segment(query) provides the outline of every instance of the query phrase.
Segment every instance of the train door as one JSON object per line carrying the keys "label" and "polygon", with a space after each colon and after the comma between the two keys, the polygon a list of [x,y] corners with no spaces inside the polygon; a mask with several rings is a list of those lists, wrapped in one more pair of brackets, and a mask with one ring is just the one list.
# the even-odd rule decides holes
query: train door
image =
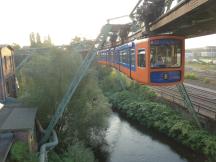
{"label": "train door", "polygon": [[146,84],[148,81],[147,60],[147,56],[148,52],[147,43],[145,42],[141,42],[143,43],[138,43],[136,46],[136,66],[137,64],[136,69],[136,77],[137,81],[139,81],[141,83]]}

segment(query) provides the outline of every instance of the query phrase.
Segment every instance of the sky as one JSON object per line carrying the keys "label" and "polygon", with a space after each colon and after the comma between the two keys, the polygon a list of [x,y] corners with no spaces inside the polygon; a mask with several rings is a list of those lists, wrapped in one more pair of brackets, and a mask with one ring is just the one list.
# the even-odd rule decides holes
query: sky
{"label": "sky", "polygon": [[[0,44],[6,44],[17,43],[22,46],[29,45],[29,34],[32,32],[39,32],[42,38],[49,34],[51,36],[52,40],[55,45],[69,44],[72,39],[77,36],[93,39],[99,34],[101,27],[105,24],[107,19],[124,15],[128,15],[132,10],[138,1],[139,0],[18,0],[2,0],[1,3],[0,16],[1,20],[0,33]],[[212,35],[201,39],[191,39],[186,41],[186,47],[189,48],[200,46],[212,45],[216,45],[216,35]]]}

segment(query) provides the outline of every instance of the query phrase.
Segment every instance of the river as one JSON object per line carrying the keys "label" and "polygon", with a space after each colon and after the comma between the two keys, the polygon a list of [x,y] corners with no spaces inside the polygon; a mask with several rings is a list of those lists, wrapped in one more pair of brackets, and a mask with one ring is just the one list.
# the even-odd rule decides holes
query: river
{"label": "river", "polygon": [[112,113],[109,119],[109,126],[107,130],[105,139],[107,144],[104,152],[99,155],[100,162],[202,162],[204,161],[203,157],[198,154],[193,152],[189,149],[177,143],[173,140],[160,133],[144,128],[140,126],[136,126],[137,124],[127,120],[116,113]]}

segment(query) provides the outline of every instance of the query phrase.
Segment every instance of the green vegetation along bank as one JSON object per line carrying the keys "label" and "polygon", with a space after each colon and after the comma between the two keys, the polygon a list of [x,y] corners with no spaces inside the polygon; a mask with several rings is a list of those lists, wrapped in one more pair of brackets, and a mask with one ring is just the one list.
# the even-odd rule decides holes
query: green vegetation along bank
{"label": "green vegetation along bank", "polygon": [[[107,121],[106,119],[110,112],[110,106],[107,99],[103,94],[102,90],[99,88],[98,83],[97,74],[93,66],[88,72],[87,76],[81,82],[75,94],[68,105],[67,109],[64,113],[62,118],[59,121],[55,129],[57,133],[60,143],[53,151],[48,154],[49,162],[94,162],[96,159],[92,150],[102,143],[104,139],[105,131],[107,127]],[[52,48],[48,54],[43,54],[33,55],[30,60],[21,70],[18,74],[18,79],[20,87],[19,92],[19,99],[27,105],[31,107],[38,107],[38,117],[44,128],[46,128],[51,118],[63,96],[68,86],[80,64],[82,59],[80,55],[74,52],[67,50]]]}
{"label": "green vegetation along bank", "polygon": [[161,102],[157,99],[156,95],[152,92],[150,88],[138,84],[130,80],[115,70],[113,69],[102,66],[98,67],[100,81],[100,85],[104,91],[105,95],[107,96],[112,104],[113,109],[119,112],[125,114],[129,118],[134,120],[146,127],[154,129],[163,133],[195,151],[201,153],[207,157],[209,161],[216,161],[216,136],[211,134],[204,130],[199,129],[194,122],[187,120],[179,113],[175,111],[172,107]]}

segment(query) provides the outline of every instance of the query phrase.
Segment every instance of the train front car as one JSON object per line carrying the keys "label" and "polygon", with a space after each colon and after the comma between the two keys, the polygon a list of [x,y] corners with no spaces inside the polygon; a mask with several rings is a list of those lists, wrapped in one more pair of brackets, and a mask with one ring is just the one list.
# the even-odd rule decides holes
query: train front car
{"label": "train front car", "polygon": [[149,85],[155,86],[159,86],[174,85],[178,83],[183,82],[184,78],[184,74],[185,52],[184,38],[183,37],[173,36],[155,36],[148,39],[149,46],[149,50],[148,52],[149,54],[147,60],[149,60],[149,81]]}
{"label": "train front car", "polygon": [[183,82],[184,76],[184,61],[185,57],[184,52],[185,54],[184,45],[184,38],[182,37],[166,35],[167,36],[157,36],[133,41],[114,48],[107,49],[98,51],[97,56],[97,62],[101,64],[105,64],[114,67],[118,70],[137,82],[141,84],[155,86],[163,86],[174,85],[178,83]]}

